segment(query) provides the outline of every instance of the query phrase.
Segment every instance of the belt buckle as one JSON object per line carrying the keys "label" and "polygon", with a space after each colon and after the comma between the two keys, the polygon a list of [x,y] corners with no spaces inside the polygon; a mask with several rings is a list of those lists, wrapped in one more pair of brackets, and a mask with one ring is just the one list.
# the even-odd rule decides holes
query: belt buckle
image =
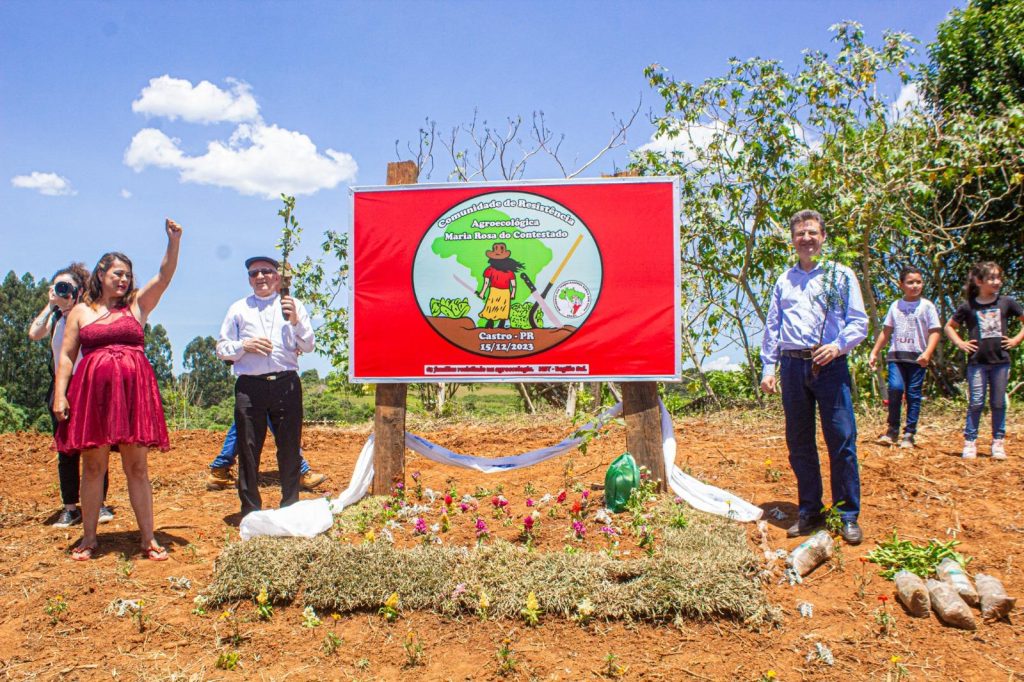
{"label": "belt buckle", "polygon": [[266,378],[267,381],[274,381],[278,378],[278,374],[269,374]]}

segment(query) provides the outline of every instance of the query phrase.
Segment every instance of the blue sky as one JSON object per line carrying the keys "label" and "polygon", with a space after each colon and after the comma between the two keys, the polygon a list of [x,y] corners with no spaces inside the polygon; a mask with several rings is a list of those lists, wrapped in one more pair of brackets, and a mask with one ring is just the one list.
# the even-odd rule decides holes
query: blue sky
{"label": "blue sky", "polygon": [[[184,346],[197,335],[216,335],[227,305],[248,292],[242,260],[249,255],[271,253],[279,235],[278,191],[299,193],[297,213],[305,233],[300,255],[316,250],[323,229],[347,229],[350,219],[348,186],[383,184],[386,163],[396,160],[395,141],[410,142],[428,116],[443,132],[471,119],[475,108],[491,124],[542,109],[552,130],[565,134],[563,157],[585,159],[602,147],[612,131],[612,113],[627,114],[643,98],[644,113],[661,105],[643,78],[643,67],[657,61],[678,79],[699,80],[721,74],[728,57],[765,56],[796,68],[803,48],[830,50],[828,25],[850,18],[862,23],[870,41],[877,44],[884,29],[906,30],[926,44],[954,3],[944,0],[849,2],[678,1],[674,2],[51,2],[4,0],[0,12],[0,276],[12,270],[45,278],[73,259],[91,266],[105,250],[121,250],[133,258],[139,278],[153,275],[164,250],[163,217],[174,217],[185,229],[178,275],[151,320],[168,328],[178,371]],[[652,127],[642,114],[629,132],[628,142],[588,171],[592,177],[626,164],[628,151],[650,141]],[[557,177],[553,165],[538,160],[528,167],[527,178]],[[304,367],[327,368],[322,358],[305,358]],[[445,181],[443,169],[431,180]]]}

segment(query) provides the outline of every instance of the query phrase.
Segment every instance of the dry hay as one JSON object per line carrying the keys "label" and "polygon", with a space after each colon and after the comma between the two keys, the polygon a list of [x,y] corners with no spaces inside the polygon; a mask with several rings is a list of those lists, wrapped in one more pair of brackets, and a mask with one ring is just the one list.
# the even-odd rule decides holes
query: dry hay
{"label": "dry hay", "polygon": [[264,586],[272,600],[283,603],[298,599],[317,610],[343,613],[361,611],[376,612],[392,593],[399,593],[402,610],[428,610],[451,616],[478,613],[481,592],[488,596],[488,616],[518,618],[529,592],[534,592],[544,613],[577,619],[581,602],[589,601],[594,619],[664,621],[679,617],[702,620],[725,618],[758,625],[778,622],[778,610],[769,604],[756,577],[757,563],[747,544],[742,525],[694,511],[686,528],[661,527],[657,552],[652,557],[621,559],[594,552],[538,552],[500,539],[486,546],[470,548],[432,544],[399,550],[383,539],[359,545],[341,543],[324,535],[312,539],[259,537],[227,547],[217,561],[213,581],[207,592],[213,603],[253,599]]}

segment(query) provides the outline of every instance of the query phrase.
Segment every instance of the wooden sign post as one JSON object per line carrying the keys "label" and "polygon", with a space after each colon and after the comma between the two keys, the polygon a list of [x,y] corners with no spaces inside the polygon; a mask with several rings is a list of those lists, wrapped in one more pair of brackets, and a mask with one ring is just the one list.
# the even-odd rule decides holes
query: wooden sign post
{"label": "wooden sign post", "polygon": [[622,382],[623,415],[626,427],[626,448],[634,457],[638,465],[647,468],[654,479],[660,481],[659,491],[667,491],[666,469],[663,454],[660,423],[661,419],[656,382]]}
{"label": "wooden sign post", "polygon": [[[372,486],[372,495],[388,495],[396,483],[404,483],[405,473],[405,444],[407,383],[377,383],[375,392],[374,445],[374,476]],[[418,180],[418,169],[414,161],[403,161],[388,164],[386,185],[416,184]]]}

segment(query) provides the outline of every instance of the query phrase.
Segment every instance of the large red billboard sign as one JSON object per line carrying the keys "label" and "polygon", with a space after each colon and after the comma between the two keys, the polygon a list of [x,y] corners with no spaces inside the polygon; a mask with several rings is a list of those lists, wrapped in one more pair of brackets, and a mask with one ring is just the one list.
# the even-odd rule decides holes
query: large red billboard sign
{"label": "large red billboard sign", "polygon": [[678,380],[680,372],[678,197],[676,182],[669,178],[623,178],[603,180],[371,187],[353,188],[350,376],[354,382],[478,381]]}

